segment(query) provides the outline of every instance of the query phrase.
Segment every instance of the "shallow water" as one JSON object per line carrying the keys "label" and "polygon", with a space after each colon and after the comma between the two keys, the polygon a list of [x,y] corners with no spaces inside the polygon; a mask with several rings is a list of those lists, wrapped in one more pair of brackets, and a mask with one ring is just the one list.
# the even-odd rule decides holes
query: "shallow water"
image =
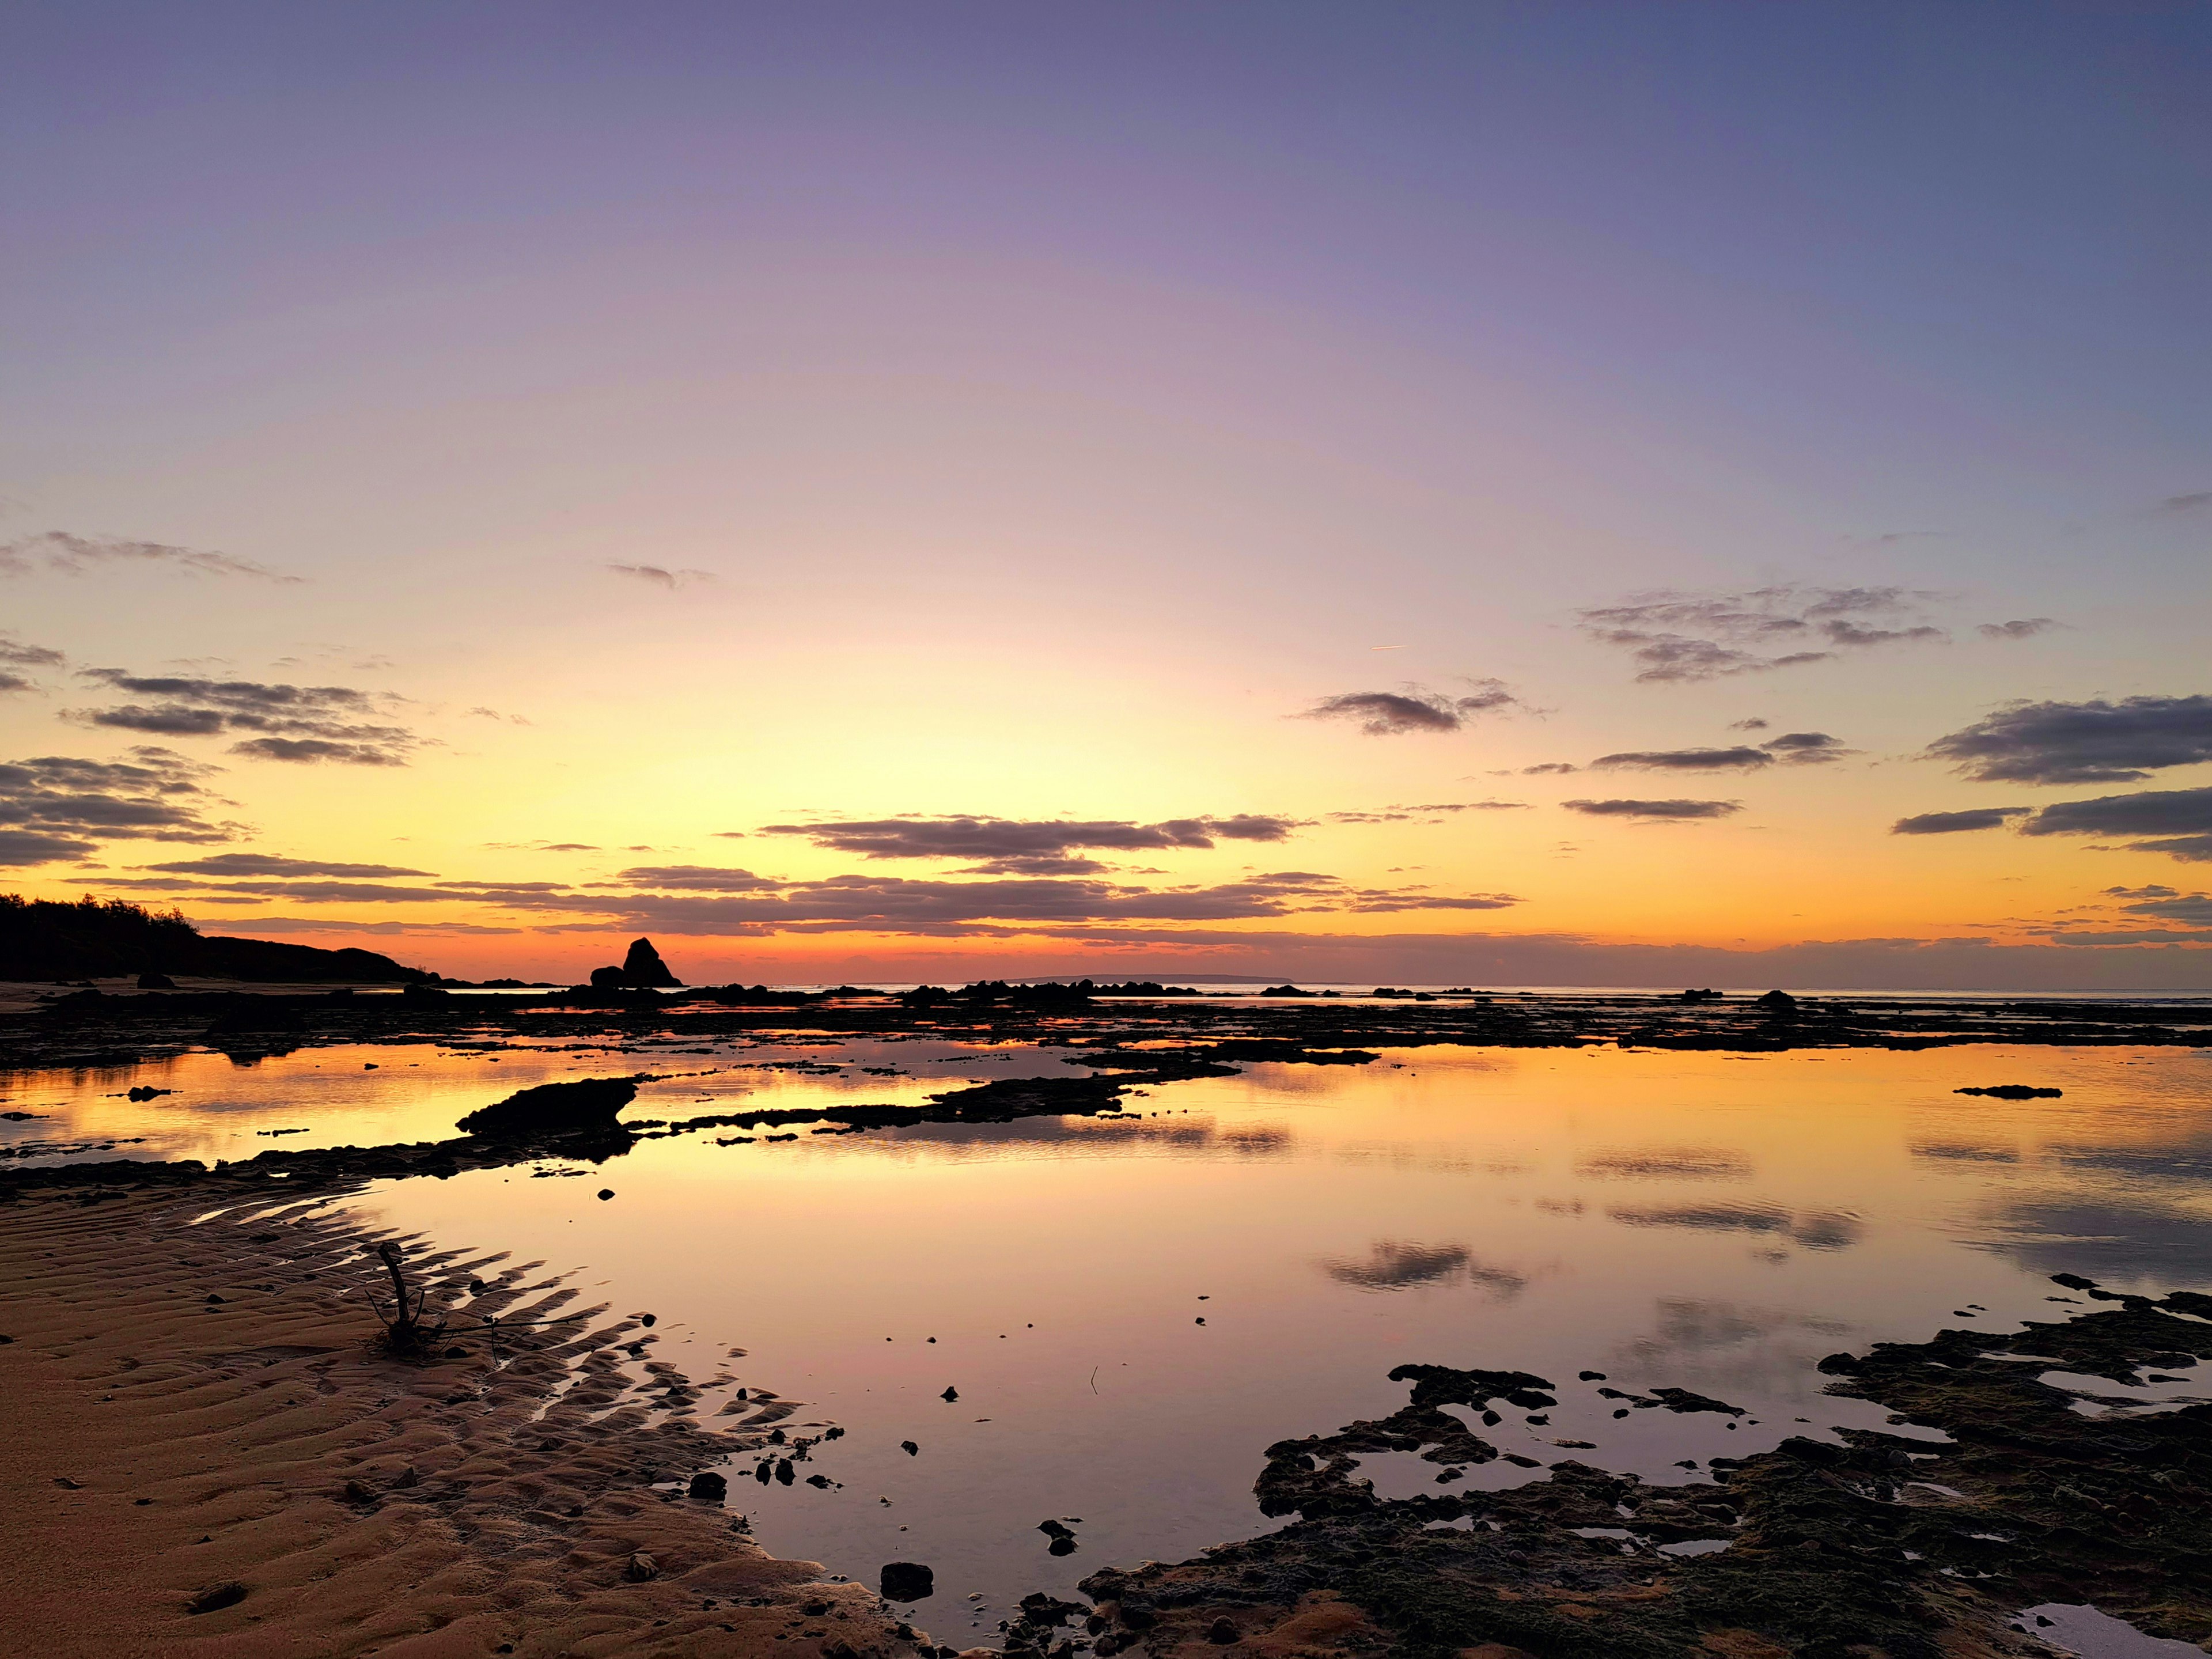
{"label": "shallow water", "polygon": [[[2153,1289],[2212,1285],[2212,1055],[2186,1051],[1971,1048],[1776,1055],[1422,1048],[1362,1067],[1255,1066],[1241,1077],[1154,1086],[1121,1119],[1051,1119],[769,1140],[729,1127],[653,1140],[568,1179],[520,1168],[380,1184],[350,1202],[380,1223],[574,1271],[590,1299],[659,1316],[650,1353],[700,1379],[734,1373],[699,1409],[712,1413],[742,1384],[804,1403],[784,1426],[835,1422],[847,1431],[797,1467],[841,1485],[758,1485],[740,1459],[729,1497],[769,1547],[870,1582],[890,1559],[933,1566],[939,1589],[913,1615],[943,1642],[987,1638],[1020,1594],[1266,1529],[1250,1494],[1267,1445],[1402,1405],[1388,1370],[1406,1360],[1531,1370],[1558,1382],[1558,1407],[1479,1431],[1505,1451],[1696,1480],[1677,1461],[1743,1455],[1831,1424],[1881,1425],[1879,1411],[1821,1395],[1820,1356],[1970,1322],[1999,1330],[2067,1310],[2052,1271]],[[15,1143],[145,1135],[131,1156],[251,1156],[266,1127],[308,1127],[285,1146],[429,1138],[509,1089],[564,1074],[705,1072],[649,1085],[629,1118],[918,1097],[952,1077],[1065,1072],[1049,1053],[860,1042],[831,1048],[313,1050],[240,1070],[217,1056],[187,1056],[161,1073],[10,1079],[5,1104],[53,1115],[4,1126]],[[1674,1384],[1748,1407],[1747,1419],[1634,1409],[1596,1394]],[[1434,1465],[1370,1458],[1378,1492],[1437,1490]],[[2063,1087],[2064,1097],[2016,1103],[1953,1095],[1955,1087],[2008,1081]],[[1465,1486],[1500,1486],[1541,1474],[1500,1461],[1467,1470]],[[808,1055],[850,1062],[834,1074],[763,1068]],[[1064,1520],[1079,1547],[1054,1558],[1039,1522]],[[109,1097],[143,1080],[179,1091],[142,1105]]]}

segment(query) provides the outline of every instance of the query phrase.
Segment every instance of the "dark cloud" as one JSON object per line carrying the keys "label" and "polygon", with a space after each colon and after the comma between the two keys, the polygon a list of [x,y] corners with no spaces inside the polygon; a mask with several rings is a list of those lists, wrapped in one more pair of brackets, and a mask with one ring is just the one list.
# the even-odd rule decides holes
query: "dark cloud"
{"label": "dark cloud", "polygon": [[83,537],[57,530],[0,544],[0,576],[24,575],[41,568],[81,574],[96,568],[136,564],[168,568],[195,574],[246,577],[291,585],[303,579],[274,571],[257,563],[220,553],[142,541]]}
{"label": "dark cloud", "polygon": [[1561,804],[1567,809],[1587,816],[1652,821],[1680,821],[1721,818],[1741,811],[1741,802],[1730,800],[1607,799],[1568,800]]}
{"label": "dark cloud", "polygon": [[2053,618],[2039,617],[1978,624],[1976,631],[1984,637],[1999,641],[2030,638],[2060,626]]}
{"label": "dark cloud", "polygon": [[1930,743],[1929,755],[1951,761],[1959,773],[1978,781],[2060,784],[2133,781],[2154,769],[2212,761],[2212,696],[2134,696],[2116,702],[2100,700],[2075,703],[2020,702],[2004,706],[1980,720]]}
{"label": "dark cloud", "polygon": [[272,854],[235,853],[154,865],[146,867],[156,872],[220,877],[276,876],[314,876],[367,878],[424,877],[433,872],[417,869],[374,864],[335,862],[301,860]]}
{"label": "dark cloud", "polygon": [[1730,723],[1729,730],[1747,732],[1769,729],[1770,722],[1763,719],[1754,717]]}
{"label": "dark cloud", "polygon": [[1892,826],[1891,834],[1911,836],[1940,835],[1984,830],[2002,827],[2008,820],[2030,814],[2034,809],[2025,806],[2008,806],[1924,813],[1899,819]]}
{"label": "dark cloud", "polygon": [[605,568],[611,573],[672,590],[717,580],[712,572],[692,568],[671,568],[648,564],[609,563]]}
{"label": "dark cloud", "polygon": [[686,865],[683,866],[631,867],[621,872],[621,881],[627,885],[656,889],[714,892],[765,892],[777,890],[784,884],[745,870]]}
{"label": "dark cloud", "polygon": [[1830,763],[1859,753],[1844,745],[1840,739],[1822,732],[1788,732],[1759,745],[1778,757],[1786,764],[1796,765]]}
{"label": "dark cloud", "polygon": [[33,830],[0,830],[0,866],[14,867],[32,866],[84,856],[97,850],[97,843],[76,837]]}
{"label": "dark cloud", "polygon": [[1522,775],[1565,775],[1576,773],[1580,769],[1576,764],[1565,763],[1549,763],[1532,765],[1521,769]]}
{"label": "dark cloud", "polygon": [[2130,897],[2133,902],[2118,908],[2129,914],[2154,918],[2191,929],[2212,929],[2212,897],[2202,892],[2183,895],[2170,888],[2148,887],[2136,890],[2119,888],[2106,890],[2111,894]]}
{"label": "dark cloud", "polygon": [[1357,721],[1366,734],[1379,736],[1424,732],[1437,732],[1460,730],[1473,714],[1526,705],[1499,680],[1472,680],[1473,692],[1455,696],[1409,685],[1403,692],[1351,692],[1320,699],[1297,718],[1321,720],[1334,719]]}
{"label": "dark cloud", "polygon": [[1943,629],[1915,620],[1931,595],[1895,587],[1814,588],[1779,586],[1734,593],[1699,593],[1661,590],[1634,595],[1624,604],[1579,611],[1578,625],[1595,640],[1627,651],[1640,667],[1636,678],[1642,682],[1686,682],[1763,672],[1828,659],[1840,652],[1901,642],[1944,640]]}
{"label": "dark cloud", "polygon": [[25,856],[45,843],[54,857],[81,856],[95,842],[122,839],[148,839],[207,843],[234,839],[239,826],[209,820],[205,811],[212,800],[202,781],[213,769],[162,748],[143,746],[130,750],[127,760],[104,762],[66,757],[46,757],[0,765],[0,829],[15,833],[15,863],[32,861]]}
{"label": "dark cloud", "polygon": [[414,740],[405,733],[395,732],[395,738],[379,741],[340,741],[320,738],[300,738],[270,737],[250,739],[232,745],[230,753],[291,763],[330,763],[397,768],[407,764],[404,745]]}
{"label": "dark cloud", "polygon": [[1591,763],[1593,769],[1632,769],[1691,771],[1752,770],[1775,763],[1775,757],[1759,748],[1739,746],[1729,748],[1698,748],[1651,751],[1625,751],[1602,756]]}
{"label": "dark cloud", "polygon": [[1016,820],[963,815],[763,826],[759,834],[802,837],[818,847],[872,859],[961,859],[994,864],[1012,860],[1065,858],[1079,849],[1211,848],[1222,840],[1273,843],[1285,839],[1299,821],[1276,816],[1238,814],[1139,823],[1133,821]]}
{"label": "dark cloud", "polygon": [[[1223,884],[1151,889],[1096,879],[1021,878],[936,880],[852,875],[785,883],[744,870],[677,866],[635,867],[586,892],[542,883],[543,891],[456,883],[442,897],[480,896],[516,908],[617,918],[669,932],[741,935],[775,932],[886,931],[951,936],[1125,922],[1243,921],[1316,914],[1499,909],[1520,902],[1508,894],[1446,895],[1421,889],[1364,889],[1316,872],[1280,871]],[[260,890],[241,883],[232,890]]]}
{"label": "dark cloud", "polygon": [[1331,1279],[1361,1289],[1389,1291],[1449,1280],[1472,1281],[1505,1298],[1516,1296],[1527,1286],[1524,1275],[1478,1263],[1468,1249],[1455,1244],[1431,1245],[1409,1242],[1377,1241],[1364,1260],[1324,1260],[1317,1265]]}
{"label": "dark cloud", "polygon": [[2158,510],[2165,514],[2183,514],[2199,513],[2212,507],[2212,491],[2197,491],[2166,497],[2160,502]]}
{"label": "dark cloud", "polygon": [[2130,842],[2131,850],[2165,854],[2189,862],[2212,862],[2212,787],[2188,790],[2142,792],[2056,804],[2044,808],[2021,824],[2022,833],[2032,836],[2099,836],[2114,837],[2157,837]]}
{"label": "dark cloud", "polygon": [[67,717],[83,724],[172,737],[254,733],[232,747],[232,752],[293,763],[331,763],[375,766],[402,766],[421,739],[404,727],[364,720],[380,712],[382,699],[357,689],[195,678],[136,676],[116,669],[94,669],[82,675],[132,697],[150,699],[100,709],[67,711]]}

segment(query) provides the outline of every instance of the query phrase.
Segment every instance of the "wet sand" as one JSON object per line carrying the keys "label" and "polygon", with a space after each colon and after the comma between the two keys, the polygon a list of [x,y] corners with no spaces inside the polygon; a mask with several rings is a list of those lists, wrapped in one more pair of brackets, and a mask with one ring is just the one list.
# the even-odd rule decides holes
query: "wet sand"
{"label": "wet sand", "polygon": [[486,1283],[471,1305],[508,1317],[583,1313],[581,1320],[503,1332],[495,1354],[480,1334],[451,1334],[420,1363],[389,1352],[366,1301],[377,1239],[321,1209],[271,1212],[267,1198],[193,1224],[222,1198],[204,1186],[187,1194],[63,1188],[34,1193],[0,1207],[0,1381],[8,1431],[0,1438],[0,1628],[9,1652],[98,1656],[754,1655],[830,1659],[902,1659],[917,1646],[866,1586],[824,1581],[815,1564],[770,1559],[716,1504],[653,1489],[761,1442],[761,1431],[711,1431],[684,1413],[689,1378],[657,1364],[642,1382],[623,1368],[651,1332],[523,1264],[421,1247],[407,1258],[429,1280]]}

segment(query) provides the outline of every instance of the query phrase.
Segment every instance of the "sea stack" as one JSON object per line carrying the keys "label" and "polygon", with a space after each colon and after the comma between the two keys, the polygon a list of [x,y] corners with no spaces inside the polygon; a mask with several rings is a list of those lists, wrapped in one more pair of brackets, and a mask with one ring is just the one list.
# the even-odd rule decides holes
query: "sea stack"
{"label": "sea stack", "polygon": [[622,970],[624,982],[633,987],[651,988],[678,988],[683,984],[669,969],[648,938],[640,938],[630,944]]}

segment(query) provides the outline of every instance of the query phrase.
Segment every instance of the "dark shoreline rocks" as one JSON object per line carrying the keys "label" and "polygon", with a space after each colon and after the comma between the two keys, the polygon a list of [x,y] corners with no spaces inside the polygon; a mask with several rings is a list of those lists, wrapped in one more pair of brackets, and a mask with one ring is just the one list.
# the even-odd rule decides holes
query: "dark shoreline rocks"
{"label": "dark shoreline rocks", "polygon": [[[1437,1405],[1499,1397],[1541,1379],[1428,1365],[1399,1366],[1392,1378],[1413,1382],[1408,1405],[1389,1417],[1273,1447],[1255,1488],[1263,1513],[1297,1517],[1279,1530],[1175,1564],[1094,1572],[1081,1585],[1097,1604],[1096,1652],[1168,1652],[1218,1639],[1223,1623],[1261,1652],[1485,1659],[1711,1659],[1712,1655],[1942,1659],[1942,1656],[2047,1654],[2012,1623],[2021,1607],[2087,1602],[2153,1635],[2202,1644],[2212,1639],[2212,1403],[2146,1412],[2124,1403],[2085,1417],[2077,1395],[2041,1381],[2047,1370],[2102,1378],[2130,1389],[2212,1358],[2212,1296],[2179,1291],[2161,1299],[2100,1292],[2119,1305],[2006,1335],[1960,1330],[1824,1360],[1831,1392],[1873,1401],[1945,1440],[1839,1428],[1833,1440],[1793,1437],[1764,1455],[1708,1460],[1711,1480],[1663,1486],[1568,1460],[1520,1487],[1382,1500],[1355,1474],[1358,1455],[1392,1449],[1472,1461],[1486,1447]],[[1654,1389],[1674,1410],[1739,1410],[1677,1388]]]}

